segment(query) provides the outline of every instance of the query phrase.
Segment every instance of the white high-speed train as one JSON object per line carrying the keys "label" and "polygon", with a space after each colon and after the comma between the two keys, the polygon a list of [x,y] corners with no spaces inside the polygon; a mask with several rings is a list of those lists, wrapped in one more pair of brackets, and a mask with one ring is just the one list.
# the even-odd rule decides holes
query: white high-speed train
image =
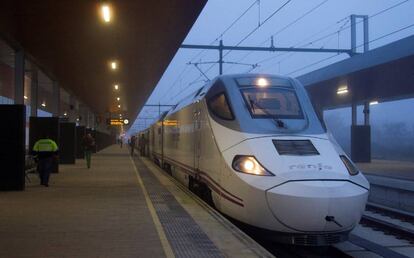
{"label": "white high-speed train", "polygon": [[228,216],[283,242],[302,245],[327,245],[345,240],[348,234],[358,223],[364,210],[369,190],[369,183],[334,140],[327,131],[323,122],[316,113],[303,86],[296,79],[270,75],[239,74],[219,76],[183,100],[147,130],[140,133],[139,140],[146,139],[149,155],[183,184],[200,193],[220,211]]}

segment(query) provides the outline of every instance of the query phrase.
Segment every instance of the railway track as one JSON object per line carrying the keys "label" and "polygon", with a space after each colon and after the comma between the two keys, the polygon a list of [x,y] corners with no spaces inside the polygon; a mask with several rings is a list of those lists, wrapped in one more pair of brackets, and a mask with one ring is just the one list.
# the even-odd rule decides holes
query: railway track
{"label": "railway track", "polygon": [[[414,216],[409,214],[390,209],[376,205],[368,204],[367,209],[371,214],[364,214],[361,220],[361,224],[373,227],[378,229],[388,234],[392,234],[399,238],[409,241],[414,245]],[[388,218],[390,219],[384,219],[384,217]]]}
{"label": "railway track", "polygon": [[359,226],[350,234],[348,243],[337,245],[341,250],[354,257],[367,257],[371,253],[384,257],[402,258],[409,257],[414,257],[414,216],[406,212],[402,212],[397,210],[379,205],[368,203],[366,210],[362,218]]}

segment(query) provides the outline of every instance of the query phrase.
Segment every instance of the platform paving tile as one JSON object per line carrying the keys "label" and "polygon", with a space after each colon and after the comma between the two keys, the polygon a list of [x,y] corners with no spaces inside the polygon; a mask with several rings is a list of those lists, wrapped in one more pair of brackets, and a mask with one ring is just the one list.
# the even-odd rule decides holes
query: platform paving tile
{"label": "platform paving tile", "polygon": [[38,185],[39,181],[34,175],[30,176],[31,181],[24,192],[0,192],[0,257],[165,257],[164,252],[145,200],[143,193],[139,186],[126,148],[122,149],[117,146],[112,146],[93,156],[92,169],[86,169],[84,160],[77,160],[77,165],[61,165],[59,174],[52,174],[49,188]]}
{"label": "platform paving tile", "polygon": [[145,184],[152,187],[148,188],[148,193],[167,236],[172,247],[176,257],[225,257],[222,253],[190,215],[183,208],[174,197],[156,178],[149,170],[140,159],[133,159]]}

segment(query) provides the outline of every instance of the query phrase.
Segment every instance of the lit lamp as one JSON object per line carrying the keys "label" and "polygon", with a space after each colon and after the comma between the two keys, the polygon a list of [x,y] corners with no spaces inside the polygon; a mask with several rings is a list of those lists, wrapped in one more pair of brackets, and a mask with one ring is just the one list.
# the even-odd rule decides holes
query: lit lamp
{"label": "lit lamp", "polygon": [[342,86],[337,89],[337,94],[339,95],[343,95],[348,93],[348,87],[346,86]]}
{"label": "lit lamp", "polygon": [[110,64],[110,66],[112,70],[116,70],[118,67],[118,65],[116,61],[112,61]]}
{"label": "lit lamp", "polygon": [[104,4],[103,6],[102,4],[101,10],[101,14],[103,19],[105,23],[109,23],[111,20],[111,18],[112,14],[110,6],[106,4]]}
{"label": "lit lamp", "polygon": [[256,82],[257,86],[262,87],[267,87],[269,84],[268,80],[267,80],[264,78],[258,78]]}

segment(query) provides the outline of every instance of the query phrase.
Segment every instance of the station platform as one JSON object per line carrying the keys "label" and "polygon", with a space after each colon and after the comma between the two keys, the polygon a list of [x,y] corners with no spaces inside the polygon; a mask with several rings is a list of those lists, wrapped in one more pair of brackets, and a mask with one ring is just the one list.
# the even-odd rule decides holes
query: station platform
{"label": "station platform", "polygon": [[374,159],[369,163],[357,163],[357,167],[365,174],[377,176],[394,178],[398,179],[409,180],[414,180],[414,162],[405,161],[383,160],[378,160]]}
{"label": "station platform", "polygon": [[215,210],[205,204],[184,187],[178,185],[165,173],[146,159],[129,156],[128,149],[113,145],[92,156],[92,169],[87,169],[84,160],[77,160],[75,165],[61,165],[59,174],[52,174],[48,187],[41,186],[35,175],[30,175],[31,181],[23,192],[0,192],[0,257],[273,257],[267,251],[229,222]]}

